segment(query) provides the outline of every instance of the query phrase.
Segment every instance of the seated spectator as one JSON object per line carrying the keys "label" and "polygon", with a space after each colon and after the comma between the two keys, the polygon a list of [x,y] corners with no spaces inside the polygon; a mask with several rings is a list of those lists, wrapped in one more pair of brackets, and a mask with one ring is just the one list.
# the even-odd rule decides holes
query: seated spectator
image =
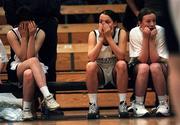
{"label": "seated spectator", "polygon": [[164,28],[160,26],[156,25],[156,15],[155,11],[152,10],[147,8],[143,8],[140,12],[138,16],[139,26],[134,28],[130,31],[130,35],[129,38],[130,42],[129,51],[131,59],[130,60],[130,65],[132,66],[131,73],[136,77],[135,82],[135,101],[129,109],[133,109],[135,117],[149,116],[149,111],[145,108],[144,103],[144,98],[149,80],[151,75],[152,80],[156,93],[158,97],[159,104],[157,108],[156,114],[157,116],[161,115],[165,116],[169,115],[169,103],[168,105],[166,94],[167,96],[167,87],[166,89],[167,83],[167,66],[168,54],[164,38]]}
{"label": "seated spectator", "polygon": [[[7,56],[6,51],[3,44],[1,40],[0,41],[0,73],[1,73],[5,66],[5,63],[9,61],[8,60]],[[1,78],[0,80],[0,84],[2,84]]]}
{"label": "seated spectator", "polygon": [[32,105],[33,97],[35,90],[35,86],[37,85],[43,95],[45,102],[46,105],[49,110],[55,110],[60,107],[58,103],[54,100],[53,95],[50,93],[46,84],[46,80],[45,73],[47,73],[47,68],[43,63],[39,62],[38,57],[38,52],[42,45],[45,38],[45,34],[44,31],[38,28],[32,18],[30,9],[25,6],[21,6],[23,7],[18,8],[16,12],[17,14],[19,24],[18,27],[14,28],[7,33],[7,38],[11,47],[15,54],[11,53],[11,58],[8,63],[7,69],[8,75],[8,79],[12,82],[17,83],[18,87],[22,86],[23,88],[23,119],[26,120],[31,120],[33,119],[32,110]]}
{"label": "seated spectator", "polygon": [[97,94],[98,86],[104,88],[109,86],[113,86],[117,87],[120,101],[118,109],[119,113],[119,117],[127,117],[128,115],[126,101],[126,95],[128,84],[128,77],[127,64],[125,60],[126,47],[127,43],[127,38],[128,38],[127,34],[124,30],[117,27],[117,14],[110,10],[105,10],[100,14],[99,19],[99,28],[94,30],[90,32],[88,40],[88,55],[89,61],[86,67],[86,78],[87,76],[86,82],[88,91],[89,101],[89,106],[88,119],[92,119],[99,118],[99,111],[97,103]]}

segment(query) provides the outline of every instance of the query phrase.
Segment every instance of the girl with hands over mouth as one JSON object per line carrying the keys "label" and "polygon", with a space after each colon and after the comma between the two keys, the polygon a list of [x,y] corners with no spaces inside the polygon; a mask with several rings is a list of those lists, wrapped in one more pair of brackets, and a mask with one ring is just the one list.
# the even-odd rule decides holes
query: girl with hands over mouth
{"label": "girl with hands over mouth", "polygon": [[86,83],[88,91],[89,101],[89,106],[88,119],[94,119],[99,118],[99,109],[97,103],[97,91],[99,87],[105,88],[106,87],[110,86],[117,87],[118,91],[119,99],[120,100],[118,108],[118,116],[121,117],[128,117],[127,107],[126,102],[126,94],[128,83],[127,62],[126,64],[125,57],[126,49],[128,36],[127,35],[126,31],[123,29],[118,28],[117,23],[118,19],[117,14],[110,10],[106,10],[101,13],[100,12],[99,21],[99,25],[98,29],[96,29],[90,32],[88,40],[88,57],[89,61],[87,65],[86,66]]}
{"label": "girl with hands over mouth", "polygon": [[156,25],[156,12],[148,8],[143,8],[140,12],[138,16],[139,26],[138,26],[134,28],[130,31],[129,40],[130,40],[129,49],[130,61],[129,66],[131,66],[130,71],[132,71],[130,75],[133,79],[134,77],[135,87],[135,99],[134,101],[128,110],[129,110],[133,109],[134,113],[134,116],[138,117],[149,116],[149,111],[145,108],[144,103],[144,98],[148,84],[149,79],[153,83],[158,99],[159,104],[158,105],[155,109],[155,113],[157,116],[161,115],[165,116],[169,115],[169,106],[167,98],[167,72],[168,66],[167,68],[168,53],[165,42],[164,33],[164,28],[158,25]]}

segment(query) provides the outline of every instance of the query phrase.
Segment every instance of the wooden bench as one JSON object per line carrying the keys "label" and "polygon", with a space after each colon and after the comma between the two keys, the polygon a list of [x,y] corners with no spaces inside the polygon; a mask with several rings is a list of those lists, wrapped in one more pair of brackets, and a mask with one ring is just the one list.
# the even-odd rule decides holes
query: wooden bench
{"label": "wooden bench", "polygon": [[[59,24],[58,27],[57,31],[58,37],[58,42],[59,44],[64,43],[87,43],[89,32],[93,30],[98,28],[98,23],[90,23],[88,24]],[[5,44],[7,44],[7,39],[6,35],[8,31],[12,29],[12,27],[11,26],[6,24],[7,25],[0,25],[0,37]],[[121,27],[122,27],[122,23],[119,23],[118,26]]]}
{"label": "wooden bench", "polygon": [[[100,4],[102,5],[61,5],[61,8],[59,12],[63,15],[65,15],[66,16],[65,21],[67,23],[68,23],[67,16],[70,15],[79,14],[77,15],[84,14],[97,14],[103,11],[103,10],[110,9],[118,13],[124,13],[126,8],[126,4],[110,4],[104,5]],[[5,13],[3,7],[0,7],[0,22],[1,26],[3,24],[7,24],[6,18],[5,17]]]}
{"label": "wooden bench", "polygon": [[110,9],[111,10],[112,10],[117,13],[124,13],[126,8],[126,4],[108,4],[104,5],[103,4],[99,5],[62,5],[61,8],[60,13],[63,15],[65,15],[65,21],[63,22],[68,23],[68,15],[79,15],[86,14],[90,15],[91,14],[98,14],[104,10]]}
{"label": "wooden bench", "polygon": [[62,5],[60,11],[61,14],[66,15],[82,14],[97,14],[103,11],[103,10],[107,10],[108,9],[112,10],[117,13],[124,13],[126,8],[126,4],[105,4],[107,5],[103,4],[99,4],[101,5]]}
{"label": "wooden bench", "polygon": [[[88,61],[84,59],[86,58],[87,60],[87,44],[59,44],[57,48],[58,55],[57,62],[57,82],[49,82],[48,85],[51,91],[52,90],[57,92],[56,96],[57,100],[61,105],[62,108],[70,109],[83,108],[87,108],[88,106],[88,99],[87,92],[85,84],[85,66],[87,62]],[[109,107],[113,108],[117,107],[119,101],[118,100],[117,91],[116,89],[104,90],[105,89],[97,91],[100,93],[98,95],[100,108],[101,107],[107,108]],[[155,97],[154,92],[152,92],[149,88],[148,93],[146,100],[146,106],[153,106],[155,101]],[[72,53],[74,56],[74,71],[71,71],[72,69],[71,63],[72,59],[69,59],[71,55]],[[128,101],[128,105],[130,104],[129,99],[132,94],[132,89],[128,89],[128,96],[127,94]],[[9,47],[7,44],[6,48],[9,55]],[[7,81],[7,74],[5,73],[6,74],[1,74],[1,76],[4,75],[4,78],[5,76]],[[12,88],[8,90],[11,91],[15,88],[10,87]],[[76,54],[79,55],[77,59],[75,56]],[[79,71],[80,68],[83,71]],[[65,55],[70,55],[66,57]],[[66,71],[62,71],[62,69],[64,70]],[[79,49],[82,48],[84,49]]]}
{"label": "wooden bench", "polygon": [[[57,63],[56,67],[57,71],[56,73],[57,75],[57,82],[53,83],[48,83],[51,89],[55,89],[59,94],[56,95],[57,100],[61,105],[62,108],[88,108],[88,102],[87,91],[85,85],[85,66],[87,62],[87,40],[89,32],[97,28],[99,24],[60,24],[58,27],[58,31]],[[113,6],[109,5],[103,5],[71,6],[67,6],[63,5],[60,10],[62,14],[66,15],[70,15],[72,10],[75,7],[77,11],[72,14],[81,14],[85,13],[90,14],[100,13],[103,9],[111,9],[117,12],[124,12],[125,8],[121,9],[127,5],[120,6],[122,5],[117,5]],[[114,90],[99,90],[98,98],[99,98],[100,107],[117,107],[118,103],[118,97],[116,93],[118,91],[113,89]],[[1,38],[5,43],[7,45],[6,34],[12,28],[6,25],[4,26],[0,26],[0,34],[2,34]],[[153,105],[154,103],[153,99],[154,93],[150,92],[147,98],[146,105]],[[4,74],[0,74],[7,80],[7,76],[6,71]],[[127,99],[131,96],[132,92],[130,88]],[[7,50],[9,51],[8,46],[6,46]],[[0,16],[1,18],[1,11]],[[128,103],[129,105],[129,100]]]}

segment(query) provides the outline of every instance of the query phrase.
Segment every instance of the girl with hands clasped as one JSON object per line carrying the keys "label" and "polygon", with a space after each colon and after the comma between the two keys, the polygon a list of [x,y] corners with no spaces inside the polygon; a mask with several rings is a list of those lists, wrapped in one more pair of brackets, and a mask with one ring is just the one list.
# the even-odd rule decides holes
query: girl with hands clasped
{"label": "girl with hands clasped", "polygon": [[14,28],[8,32],[7,37],[7,38],[12,49],[11,58],[9,61],[7,66],[8,78],[11,82],[13,82],[19,87],[23,87],[23,119],[26,120],[31,120],[33,119],[32,110],[32,105],[35,88],[36,84],[37,85],[43,95],[45,102],[46,105],[49,110],[54,110],[58,108],[59,108],[59,104],[54,100],[53,96],[49,91],[46,84],[46,80],[45,73],[47,73],[47,68],[44,64],[39,61],[38,56],[38,52],[42,45],[45,37],[45,35],[44,31],[38,28],[37,27],[31,15],[29,7],[23,6],[17,10],[17,14],[19,23],[18,27]]}
{"label": "girl with hands clasped", "polygon": [[167,66],[168,54],[165,43],[164,32],[164,28],[160,26],[156,25],[156,13],[152,10],[148,8],[143,8],[140,12],[138,16],[139,26],[134,28],[130,31],[129,40],[130,40],[129,53],[130,57],[131,57],[129,65],[131,65],[130,71],[132,76],[135,80],[135,102],[133,102],[131,107],[127,109],[129,110],[133,109],[135,117],[149,116],[149,111],[145,108],[144,103],[144,98],[146,91],[149,79],[151,78],[152,81],[157,95],[158,97],[159,104],[155,111],[155,112],[157,116],[161,115],[165,116],[169,115],[169,103],[168,105],[166,94],[167,96],[167,88],[166,90],[167,82]]}
{"label": "girl with hands clasped", "polygon": [[118,28],[117,23],[117,16],[113,11],[109,10],[105,10],[100,14],[99,19],[99,28],[95,30],[90,32],[88,40],[88,57],[89,61],[86,67],[86,82],[88,91],[89,101],[89,106],[88,119],[94,119],[99,118],[99,111],[97,103],[97,93],[98,87],[103,87],[113,86],[117,87],[119,93],[118,94],[120,99],[120,103],[118,109],[120,118],[121,117],[127,117],[128,115],[126,103],[126,94],[128,83],[127,62],[126,64],[125,57],[127,41],[128,38],[126,33],[125,30]]}

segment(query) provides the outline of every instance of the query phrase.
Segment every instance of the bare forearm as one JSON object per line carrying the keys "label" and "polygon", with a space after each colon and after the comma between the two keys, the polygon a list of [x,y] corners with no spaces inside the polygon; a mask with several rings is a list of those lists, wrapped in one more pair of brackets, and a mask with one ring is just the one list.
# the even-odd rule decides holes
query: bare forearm
{"label": "bare forearm", "polygon": [[88,57],[89,61],[95,61],[99,55],[100,51],[102,47],[102,42],[98,42],[94,48],[88,52]]}
{"label": "bare forearm", "polygon": [[156,63],[154,62],[158,62],[159,58],[158,52],[157,52],[155,40],[151,40],[149,44],[150,48],[149,46],[149,53],[151,62]]}
{"label": "bare forearm", "polygon": [[27,59],[27,39],[24,37],[23,36],[21,40],[20,51],[19,56],[18,56],[21,61],[23,61]]}
{"label": "bare forearm", "polygon": [[110,39],[107,39],[110,46],[113,52],[119,61],[120,60],[124,60],[125,58],[125,52],[124,52],[121,50],[120,49],[118,45],[116,45],[112,38],[108,38]]}
{"label": "bare forearm", "polygon": [[149,42],[148,44],[149,39],[148,38],[144,38],[142,43],[142,47],[140,55],[139,54],[138,60],[144,63],[146,63],[148,61],[149,55]]}
{"label": "bare forearm", "polygon": [[35,38],[34,37],[30,37],[29,39],[27,51],[27,58],[30,58],[35,56],[36,55],[35,48]]}

